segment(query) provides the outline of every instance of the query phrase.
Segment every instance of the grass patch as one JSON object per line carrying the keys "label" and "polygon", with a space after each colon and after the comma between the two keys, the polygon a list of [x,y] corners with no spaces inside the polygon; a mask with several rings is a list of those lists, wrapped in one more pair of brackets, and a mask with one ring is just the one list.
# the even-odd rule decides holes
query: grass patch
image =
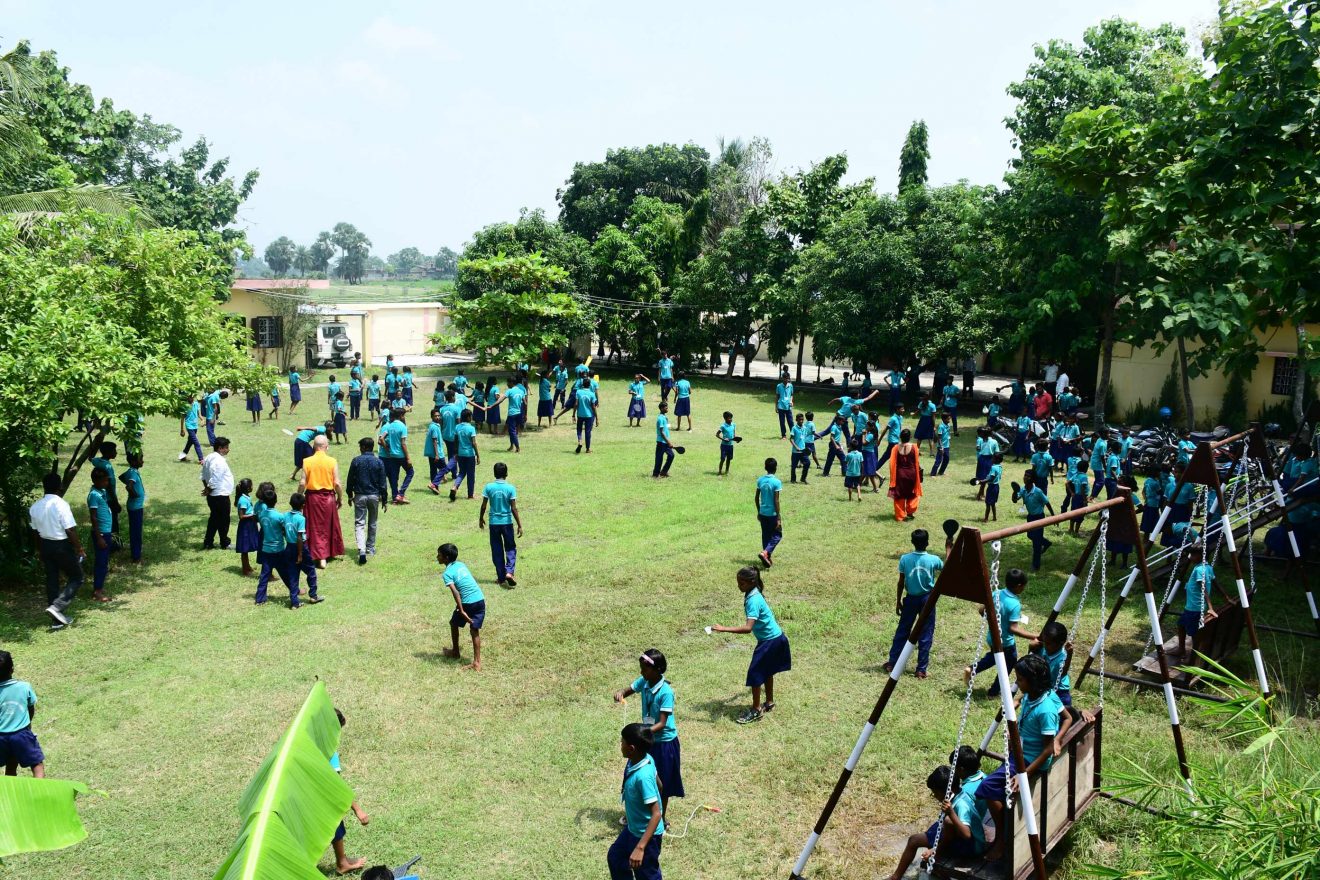
{"label": "grass patch", "polygon": [[[153,419],[146,434],[147,566],[136,572],[117,559],[108,586],[119,601],[107,608],[76,602],[77,624],[65,632],[47,633],[38,587],[0,591],[0,640],[42,698],[36,726],[54,776],[82,780],[108,793],[81,803],[90,839],[64,852],[7,859],[8,873],[33,880],[103,877],[110,863],[124,876],[198,877],[215,870],[240,827],[235,806],[245,785],[318,676],[348,718],[342,745],[345,777],[372,818],[369,828],[349,827],[349,852],[392,865],[420,852],[426,877],[600,876],[619,812],[617,730],[640,713],[635,700],[620,710],[609,696],[636,676],[636,653],[652,645],[666,651],[676,695],[688,798],[672,804],[678,824],[699,803],[718,805],[722,814],[699,813],[685,839],[667,842],[662,862],[672,875],[715,879],[786,875],[882,685],[881,666],[892,634],[895,567],[912,526],[896,524],[883,494],[848,504],[839,477],[784,488],[785,539],[766,578],[769,599],[792,641],[795,668],[777,681],[778,710],[757,726],[736,726],[752,638],[703,635],[706,623],[737,623],[742,611],[733,573],[759,550],[752,489],[767,454],[787,465],[788,443],[777,438],[772,391],[698,380],[695,426],[668,482],[651,481],[653,430],[626,428],[624,380],[607,376],[593,455],[574,455],[571,424],[526,433],[521,456],[504,454],[504,440],[481,437],[483,480],[496,460],[509,462],[525,524],[517,591],[496,589],[475,501],[451,505],[414,481],[413,504],[384,515],[380,554],[365,568],[337,562],[323,575],[324,604],[291,614],[278,601],[256,608],[235,555],[199,551],[205,520],[195,464],[177,464],[177,423]],[[922,780],[951,748],[961,707],[960,668],[975,654],[979,620],[970,604],[941,605],[930,680],[904,679],[811,865],[813,878],[853,878],[887,870],[897,832],[928,825],[935,812]],[[482,584],[489,600],[483,673],[464,673],[440,655],[452,606],[433,557],[440,541],[453,541]],[[1111,684],[1106,693],[1105,758],[1176,771],[1162,697]],[[286,499],[292,442],[280,431],[321,415],[313,389],[296,418],[250,425],[239,401],[224,409],[235,476],[273,480]],[[966,481],[973,465],[969,431],[958,441],[948,477],[929,481],[918,522],[935,533],[946,516],[970,524],[982,511]],[[1106,804],[1080,827],[1068,866],[1138,842],[1142,822]],[[1060,533],[1023,601],[1033,625],[1043,620],[1084,542]],[[1289,686],[1316,688],[1318,662],[1285,637],[1262,632],[1267,661]],[[1145,643],[1139,601],[1119,615],[1110,666],[1125,668]],[[1279,622],[1304,616],[1301,593],[1266,582],[1255,605],[1262,620]],[[723,409],[733,410],[742,436],[732,477],[717,478],[715,428]],[[1183,714],[1188,746],[1201,754],[1218,746],[1187,711]],[[977,740],[996,709],[983,695],[975,703],[969,737]],[[1005,547],[1005,565],[1026,565],[1031,550],[1024,536]],[[355,444],[331,448],[345,468],[367,426],[360,421],[349,428]],[[1078,640],[1090,645],[1101,617],[1092,605]],[[85,524],[84,476],[70,497]],[[1095,702],[1096,678],[1077,691],[1078,704]],[[798,403],[824,410],[825,394],[802,393]],[[1250,658],[1242,651],[1229,666],[1250,678]],[[1019,519],[1005,493],[1000,523]]]}

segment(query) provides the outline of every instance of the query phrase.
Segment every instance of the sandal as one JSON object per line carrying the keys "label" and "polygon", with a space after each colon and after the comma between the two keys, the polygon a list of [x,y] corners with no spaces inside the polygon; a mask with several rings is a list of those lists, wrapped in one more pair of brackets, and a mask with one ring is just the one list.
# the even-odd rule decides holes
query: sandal
{"label": "sandal", "polygon": [[760,721],[763,717],[763,712],[757,709],[749,708],[739,715],[735,722],[744,725]]}
{"label": "sandal", "polygon": [[775,708],[776,704],[773,702],[765,702],[762,707],[762,713],[764,714],[768,713]]}

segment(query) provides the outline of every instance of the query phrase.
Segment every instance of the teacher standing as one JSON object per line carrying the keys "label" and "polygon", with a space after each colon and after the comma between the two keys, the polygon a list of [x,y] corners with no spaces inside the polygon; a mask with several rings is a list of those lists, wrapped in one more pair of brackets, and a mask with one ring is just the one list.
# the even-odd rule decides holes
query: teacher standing
{"label": "teacher standing", "polygon": [[324,568],[326,560],[343,556],[345,551],[339,516],[343,501],[343,488],[340,479],[337,461],[328,454],[328,437],[319,434],[314,441],[314,454],[303,460],[303,476],[299,487],[305,496],[305,514],[307,522],[307,551],[320,568]]}
{"label": "teacher standing", "polygon": [[212,450],[202,461],[201,479],[203,483],[202,495],[207,499],[209,513],[203,549],[215,549],[215,541],[218,535],[220,549],[229,550],[231,545],[229,533],[231,518],[231,499],[235,486],[233,474],[226,460],[231,441],[225,437],[219,436],[214,439]]}

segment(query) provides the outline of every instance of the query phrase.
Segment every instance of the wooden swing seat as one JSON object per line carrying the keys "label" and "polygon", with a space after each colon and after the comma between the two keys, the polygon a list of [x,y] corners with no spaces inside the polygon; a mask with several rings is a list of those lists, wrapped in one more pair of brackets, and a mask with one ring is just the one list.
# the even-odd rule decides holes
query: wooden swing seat
{"label": "wooden swing seat", "polygon": [[[1219,602],[1216,608],[1216,617],[1208,620],[1188,643],[1189,656],[1178,656],[1171,653],[1178,645],[1176,622],[1177,611],[1170,610],[1170,626],[1164,631],[1171,634],[1163,644],[1170,670],[1170,678],[1176,686],[1186,688],[1194,687],[1201,679],[1194,669],[1200,659],[1195,655],[1200,654],[1217,662],[1223,662],[1238,650],[1246,623],[1246,615],[1236,597]],[[1156,654],[1153,650],[1134,664],[1136,670],[1159,678],[1160,670]],[[1192,671],[1182,671],[1187,667]]]}
{"label": "wooden swing seat", "polygon": [[[1042,846],[1046,854],[1056,847],[1075,823],[1100,795],[1102,726],[1102,710],[1096,706],[1094,722],[1086,722],[1079,718],[1067,731],[1061,743],[1062,752],[1048,770],[1037,772],[1030,780]],[[1006,843],[1003,859],[991,863],[982,857],[960,859],[942,858],[935,864],[934,876],[959,880],[1024,880],[1033,874],[1033,866],[1020,799],[1014,801],[1011,838]],[[988,757],[1001,757],[987,752]]]}

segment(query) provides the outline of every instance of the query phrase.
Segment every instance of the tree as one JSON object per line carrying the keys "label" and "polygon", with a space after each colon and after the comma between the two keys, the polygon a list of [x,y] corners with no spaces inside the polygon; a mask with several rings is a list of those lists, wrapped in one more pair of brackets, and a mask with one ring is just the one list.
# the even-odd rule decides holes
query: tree
{"label": "tree", "polygon": [[277,319],[280,325],[280,345],[277,351],[278,365],[281,372],[286,372],[304,350],[308,340],[314,336],[321,317],[310,307],[306,286],[301,286],[282,289],[279,294],[258,294],[265,307],[267,314]]}
{"label": "tree", "polygon": [[416,247],[407,247],[387,257],[388,262],[394,266],[394,270],[400,274],[405,275],[409,274],[412,268],[422,265],[426,259]]}
{"label": "tree", "polygon": [[306,276],[309,272],[314,271],[314,260],[308,247],[300,245],[296,247],[292,265],[298,272],[300,276]]}
{"label": "tree", "polygon": [[449,302],[450,315],[456,332],[435,334],[428,338],[433,350],[455,347],[477,352],[480,364],[537,360],[544,350],[560,350],[577,336],[590,332],[595,316],[579,299],[572,295],[568,272],[561,267],[548,263],[541,253],[466,259],[459,263],[459,273],[477,294],[469,299],[454,295]]}
{"label": "tree", "polygon": [[367,268],[367,260],[370,253],[371,241],[352,224],[344,222],[336,223],[328,239],[341,253],[335,268],[336,274],[344,279],[351,285],[360,284]]}
{"label": "tree", "polygon": [[[1019,102],[1007,124],[1021,153],[1006,178],[1008,188],[992,216],[999,226],[1006,272],[1001,308],[1012,317],[1010,343],[1031,345],[1050,354],[1086,358],[1099,345],[1106,365],[1120,321],[1115,311],[1138,288],[1134,279],[1123,274],[1101,226],[1102,209],[1099,197],[1071,191],[1040,161],[1039,151],[1055,143],[1069,113],[1112,104],[1132,121],[1151,119],[1160,93],[1191,69],[1182,31],[1168,24],[1149,30],[1121,19],[1111,19],[1085,31],[1081,47],[1057,40],[1035,48],[1036,57],[1023,79],[1007,89]],[[1103,364],[1095,396],[1096,419],[1103,422],[1109,372]]]}
{"label": "tree", "polygon": [[297,249],[293,241],[286,236],[281,236],[270,243],[263,252],[264,260],[276,277],[284,277],[293,266],[297,253]]}
{"label": "tree", "polygon": [[457,273],[458,253],[447,247],[441,247],[437,252],[434,258],[434,264],[440,279],[453,279]]}
{"label": "tree", "polygon": [[[178,416],[193,394],[202,389],[263,387],[274,375],[249,361],[246,330],[225,321],[216,300],[229,284],[230,264],[204,245],[195,233],[162,228],[140,229],[127,219],[82,212],[37,220],[21,235],[14,223],[0,217],[0,369],[25,381],[0,384],[0,453],[8,464],[0,475],[0,503],[11,547],[22,542],[28,530],[23,505],[40,483],[41,472],[58,470],[67,489],[87,459],[111,432],[128,439],[144,415]],[[74,432],[72,415],[81,413],[86,429]],[[72,431],[77,439],[71,447],[64,446]]]}
{"label": "tree", "polygon": [[[477,231],[463,252],[462,259],[469,260],[505,254],[509,256],[541,252],[548,263],[563,268],[569,273],[570,289],[579,292],[586,291],[590,287],[592,266],[589,242],[582,237],[565,231],[560,224],[547,218],[542,210],[523,209],[515,223],[495,223]],[[460,298],[473,298],[479,295],[480,284],[471,284],[463,273],[461,262],[456,266],[456,288]]]}
{"label": "tree", "polygon": [[670,144],[608,150],[604,162],[577,163],[565,185],[556,195],[560,208],[559,222],[567,232],[593,240],[607,225],[622,226],[633,201],[640,196],[651,196],[673,204],[688,205],[708,187],[709,155],[703,148],[690,143],[681,147]]}
{"label": "tree", "polygon": [[901,150],[899,164],[898,192],[902,193],[913,187],[924,188],[928,180],[928,163],[930,155],[928,143],[928,129],[923,119],[912,123]]}
{"label": "tree", "polygon": [[763,205],[766,201],[773,155],[770,143],[764,138],[756,137],[747,142],[737,139],[726,142],[720,141],[718,155],[711,168],[709,180],[709,207],[703,237],[703,250],[709,251],[716,247],[724,230],[737,225],[747,210]]}
{"label": "tree", "polygon": [[335,254],[335,246],[331,240],[331,234],[326,231],[322,231],[314,242],[308,249],[309,267],[311,272],[328,273],[329,265]]}
{"label": "tree", "polygon": [[[626,232],[612,225],[606,227],[591,246],[592,271],[590,293],[601,300],[659,302],[662,284],[656,267],[649,257]],[[599,321],[596,329],[602,346],[609,345],[611,358],[623,347],[636,354],[643,348],[642,339],[655,337],[654,318],[624,304],[613,306],[602,303],[597,306]]]}

